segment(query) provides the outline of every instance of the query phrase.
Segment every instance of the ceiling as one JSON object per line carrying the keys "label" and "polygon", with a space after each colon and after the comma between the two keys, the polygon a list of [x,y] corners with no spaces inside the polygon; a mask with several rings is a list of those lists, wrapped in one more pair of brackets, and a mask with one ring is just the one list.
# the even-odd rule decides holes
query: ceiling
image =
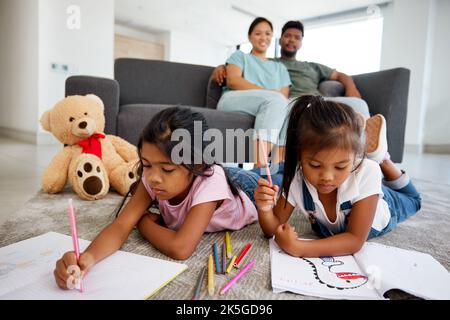
{"label": "ceiling", "polygon": [[256,0],[129,0],[115,0],[115,21],[119,24],[154,33],[169,31],[184,32],[209,41],[213,41],[228,46],[247,41],[247,29],[252,21],[256,16],[262,16],[271,20],[274,25],[275,32],[279,32],[283,24],[289,20],[301,20],[366,7],[370,5],[388,2],[384,0]]}

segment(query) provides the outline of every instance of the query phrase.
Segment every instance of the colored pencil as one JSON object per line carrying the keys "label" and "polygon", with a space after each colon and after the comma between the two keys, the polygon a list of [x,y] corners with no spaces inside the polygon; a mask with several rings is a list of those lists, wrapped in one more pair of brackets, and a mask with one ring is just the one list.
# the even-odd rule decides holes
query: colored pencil
{"label": "colored pencil", "polygon": [[201,290],[204,281],[204,277],[206,272],[207,267],[203,267],[199,275],[199,276],[196,287],[194,295],[192,299],[193,300],[197,300],[200,298]]}
{"label": "colored pencil", "polygon": [[214,272],[213,259],[212,255],[209,256],[208,265],[208,292],[211,297],[214,293]]}
{"label": "colored pencil", "polygon": [[214,256],[216,267],[216,272],[220,274],[221,272],[221,265],[219,259],[219,252],[217,242],[214,242],[213,249]]}
{"label": "colored pencil", "polygon": [[[272,186],[273,188],[273,182],[272,180],[268,162],[268,155],[266,152],[266,150],[264,144],[261,139],[258,139],[258,141],[264,155],[265,155],[264,158],[266,174],[271,188]],[[274,202],[274,205],[276,205],[276,195],[275,193],[273,198]]]}
{"label": "colored pencil", "polygon": [[252,260],[251,260],[249,264],[248,264],[234,277],[221,289],[219,293],[222,295],[226,293],[231,287],[231,286],[239,280],[254,264],[255,263],[255,259],[254,259]]}
{"label": "colored pencil", "polygon": [[241,252],[236,260],[234,264],[235,267],[239,267],[238,266],[242,259],[245,255],[249,249],[251,245],[251,243],[248,243]]}
{"label": "colored pencil", "polygon": [[227,254],[227,258],[230,259],[232,258],[232,250],[231,246],[230,235],[228,231],[227,231],[225,235],[226,249]]}
{"label": "colored pencil", "polygon": [[225,274],[226,273],[226,269],[227,265],[226,264],[227,260],[226,255],[226,246],[225,241],[222,246],[222,270],[221,268],[222,274]]}
{"label": "colored pencil", "polygon": [[236,255],[235,257],[234,255],[231,261],[228,266],[227,270],[225,271],[228,273],[230,273],[236,259]]}
{"label": "colored pencil", "polygon": [[[69,206],[68,210],[69,214],[69,219],[71,231],[72,240],[75,254],[76,255],[77,263],[79,262],[80,255],[80,251],[79,247],[77,230],[75,212],[73,204],[72,199],[69,199]],[[80,291],[84,293],[84,288],[82,279],[80,279]]]}

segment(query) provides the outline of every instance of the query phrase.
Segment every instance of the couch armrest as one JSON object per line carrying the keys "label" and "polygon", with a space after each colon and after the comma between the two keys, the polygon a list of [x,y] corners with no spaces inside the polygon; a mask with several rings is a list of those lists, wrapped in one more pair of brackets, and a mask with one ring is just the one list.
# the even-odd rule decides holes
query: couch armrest
{"label": "couch armrest", "polygon": [[111,79],[87,76],[72,76],[67,79],[65,85],[65,96],[74,95],[79,95],[94,94],[100,97],[104,104],[105,108],[104,112],[105,116],[105,133],[110,134],[117,134],[117,120],[119,109],[119,100],[120,90],[118,81]]}
{"label": "couch armrest", "polygon": [[207,86],[206,107],[212,109],[216,109],[217,107],[218,101],[219,101],[222,94],[223,86],[226,84],[219,85],[210,75]]}
{"label": "couch armrest", "polygon": [[368,104],[369,110],[372,115],[380,113],[385,117],[387,124],[387,129],[388,147],[391,158],[394,162],[401,162],[403,157],[404,142],[407,114],[408,93],[409,89],[410,70],[403,68],[397,68],[376,72],[357,75],[352,76],[357,87],[360,92],[362,97]]}

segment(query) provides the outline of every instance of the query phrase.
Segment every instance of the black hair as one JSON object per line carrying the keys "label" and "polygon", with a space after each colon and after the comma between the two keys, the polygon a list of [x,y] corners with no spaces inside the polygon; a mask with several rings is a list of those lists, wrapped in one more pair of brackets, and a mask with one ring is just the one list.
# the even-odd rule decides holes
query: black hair
{"label": "black hair", "polygon": [[[294,100],[294,104],[290,112],[287,132],[285,162],[282,190],[286,198],[288,197],[290,185],[299,167],[300,156],[303,150],[308,150],[317,153],[324,149],[337,147],[345,149],[350,149],[354,151],[357,156],[364,160],[365,154],[364,145],[361,138],[363,133],[363,126],[362,119],[346,104],[325,100],[320,96],[304,95]],[[358,168],[362,162],[361,160],[354,170]]]}
{"label": "black hair", "polygon": [[297,21],[290,21],[286,22],[282,28],[281,36],[282,35],[283,35],[286,30],[292,28],[294,28],[300,30],[302,34],[302,38],[304,35],[304,27],[302,23],[300,21],[296,20]]}
{"label": "black hair", "polygon": [[[180,164],[193,174],[195,180],[195,176],[209,176],[213,175],[213,165],[221,165],[210,159],[204,159],[203,152],[208,145],[208,141],[203,139],[205,131],[209,129],[206,120],[202,114],[191,110],[187,108],[175,107],[170,107],[158,112],[150,121],[143,130],[140,136],[137,146],[140,160],[137,171],[138,179],[131,187],[117,211],[116,216],[118,215],[126,200],[129,195],[134,193],[142,177],[143,167],[141,152],[144,143],[149,143],[154,144],[165,154],[171,158],[173,148],[184,141],[172,141],[172,133],[178,129],[183,129],[190,137],[190,149],[188,153],[190,153],[188,161],[184,162],[185,158],[181,155],[182,160]],[[226,171],[224,171],[229,187],[234,195],[239,195],[237,187],[229,178]],[[196,132],[195,122],[201,122],[201,132]],[[202,142],[199,146],[194,134],[201,134],[200,140]],[[198,159],[201,159],[201,163],[198,163]]]}
{"label": "black hair", "polygon": [[264,22],[268,23],[272,31],[273,31],[273,26],[271,22],[267,19],[263,17],[258,17],[254,19],[250,26],[248,32],[249,37],[253,30],[259,23]]}

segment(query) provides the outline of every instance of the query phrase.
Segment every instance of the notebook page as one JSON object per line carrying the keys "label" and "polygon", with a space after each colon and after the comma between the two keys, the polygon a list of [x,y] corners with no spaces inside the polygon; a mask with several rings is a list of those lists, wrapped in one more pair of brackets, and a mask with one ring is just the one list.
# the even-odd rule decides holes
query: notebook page
{"label": "notebook page", "polygon": [[[77,290],[62,290],[57,287],[54,279],[53,272],[56,260],[60,258],[64,252],[72,250],[72,241],[71,237],[52,232],[23,241],[0,249],[0,266],[9,266],[4,268],[0,267],[0,297],[0,299],[138,299],[144,299],[156,290],[174,278],[186,269],[186,265],[120,251],[106,258],[94,266],[83,281],[86,292],[82,293]],[[79,240],[81,251],[89,245],[89,241]]]}
{"label": "notebook page", "polygon": [[352,256],[312,258],[303,258],[293,257],[287,254],[280,249],[272,238],[270,242],[271,276],[273,291],[276,292],[288,291],[305,295],[334,299],[381,299],[378,293],[368,285],[368,278],[363,274]]}
{"label": "notebook page", "polygon": [[421,298],[430,299],[450,299],[450,274],[441,264],[430,255],[414,251],[406,250],[398,248],[370,242],[366,242],[363,247],[359,252],[354,254],[355,259],[364,271],[372,275],[372,283],[376,287],[383,293],[391,289],[400,289]]}

